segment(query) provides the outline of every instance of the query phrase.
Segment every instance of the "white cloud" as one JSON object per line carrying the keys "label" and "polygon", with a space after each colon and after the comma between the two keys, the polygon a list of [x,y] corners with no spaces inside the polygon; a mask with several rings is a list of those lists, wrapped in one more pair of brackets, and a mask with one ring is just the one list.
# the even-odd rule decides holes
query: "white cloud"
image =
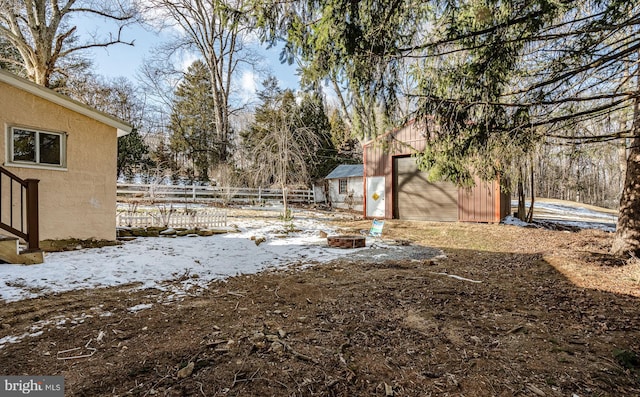
{"label": "white cloud", "polygon": [[255,99],[256,94],[258,86],[258,75],[250,70],[245,70],[240,77],[240,82],[239,86],[240,90],[239,94],[245,104]]}
{"label": "white cloud", "polygon": [[188,69],[193,63],[194,62],[199,59],[199,55],[198,57],[195,53],[189,52],[184,52],[181,56],[179,60],[179,69],[183,72],[187,72]]}
{"label": "white cloud", "polygon": [[255,73],[251,71],[244,71],[241,77],[241,86],[243,91],[252,92],[250,93],[255,93],[257,89],[257,77]]}

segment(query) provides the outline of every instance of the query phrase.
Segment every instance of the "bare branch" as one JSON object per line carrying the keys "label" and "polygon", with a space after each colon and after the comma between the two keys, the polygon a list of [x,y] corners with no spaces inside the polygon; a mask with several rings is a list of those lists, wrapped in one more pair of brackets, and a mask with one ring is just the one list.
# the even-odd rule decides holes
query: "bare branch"
{"label": "bare branch", "polygon": [[[132,45],[134,41],[128,42],[121,40],[122,29],[126,24],[135,22],[137,13],[135,7],[122,4],[117,0],[117,7],[109,8],[109,1],[100,4],[96,2],[96,7],[73,7],[77,0],[67,0],[61,9],[58,0],[34,0],[26,2],[16,1],[9,6],[0,8],[0,37],[12,44],[18,51],[29,78],[39,84],[48,86],[54,70],[62,72],[61,62],[73,54],[93,47],[105,47],[117,44],[125,44]],[[67,27],[67,22],[71,21],[73,15],[81,13],[96,15],[119,23],[117,37],[104,40],[97,39],[76,45],[76,26]]]}

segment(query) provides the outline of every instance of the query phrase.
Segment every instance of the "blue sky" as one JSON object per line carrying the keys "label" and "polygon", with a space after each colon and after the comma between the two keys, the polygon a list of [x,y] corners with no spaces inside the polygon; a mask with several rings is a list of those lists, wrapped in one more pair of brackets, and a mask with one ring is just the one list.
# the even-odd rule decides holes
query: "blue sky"
{"label": "blue sky", "polygon": [[[123,30],[121,40],[126,41],[134,41],[134,46],[119,44],[104,48],[95,48],[88,51],[87,55],[93,60],[96,73],[107,78],[126,77],[135,83],[136,77],[145,59],[150,57],[155,47],[163,41],[167,39],[166,35],[150,31],[138,26],[134,27],[128,27]],[[256,44],[256,48],[262,58],[263,66],[279,79],[281,88],[290,88],[294,90],[298,88],[298,78],[295,65],[281,64],[278,58],[280,48],[267,49],[263,46]],[[106,36],[110,31],[107,25],[98,25],[99,20],[88,20],[86,21],[77,21],[78,33],[81,38],[96,32],[101,36]],[[236,76],[243,90],[260,89],[260,84],[264,77],[253,73],[249,70],[245,70],[242,75]]]}

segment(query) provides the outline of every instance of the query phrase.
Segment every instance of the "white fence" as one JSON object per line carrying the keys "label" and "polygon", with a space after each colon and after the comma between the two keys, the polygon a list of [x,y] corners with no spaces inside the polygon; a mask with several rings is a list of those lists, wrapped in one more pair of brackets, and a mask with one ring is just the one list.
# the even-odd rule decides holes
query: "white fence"
{"label": "white fence", "polygon": [[117,214],[116,221],[118,227],[162,227],[185,228],[195,228],[204,229],[218,227],[225,227],[227,224],[227,213],[223,210],[218,210],[214,211],[199,211],[195,213],[186,213],[174,212],[162,213],[158,212],[126,213]]}
{"label": "white fence", "polygon": [[[269,201],[282,201],[282,189],[220,187],[216,186],[176,185],[134,184],[117,184],[117,196],[119,200],[136,201],[212,203],[231,204],[235,203],[248,204],[258,204]],[[287,202],[292,203],[301,203],[310,204],[315,203],[314,189],[287,189]]]}

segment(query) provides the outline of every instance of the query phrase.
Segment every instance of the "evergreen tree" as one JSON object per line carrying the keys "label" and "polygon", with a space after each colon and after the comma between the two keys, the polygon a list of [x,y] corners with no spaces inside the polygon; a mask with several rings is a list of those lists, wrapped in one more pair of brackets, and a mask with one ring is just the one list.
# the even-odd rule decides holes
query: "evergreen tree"
{"label": "evergreen tree", "polygon": [[19,52],[11,44],[0,35],[0,69],[7,70],[17,75],[22,76],[26,76],[26,72],[23,66],[22,66]]}
{"label": "evergreen tree", "polygon": [[304,93],[299,99],[294,111],[299,115],[297,121],[298,127],[307,129],[312,133],[316,135],[319,146],[311,158],[308,159],[309,168],[309,176],[311,180],[315,180],[323,178],[342,161],[337,155],[337,151],[331,138],[331,126],[327,117],[322,99],[317,93]]}
{"label": "evergreen tree", "polygon": [[148,145],[144,141],[138,130],[134,128],[132,132],[125,136],[118,139],[117,176],[131,176],[135,171],[145,167],[152,167],[153,163],[150,158]]}
{"label": "evergreen tree", "polygon": [[215,128],[214,104],[207,70],[202,62],[196,61],[190,67],[175,92],[175,99],[171,115],[169,128],[171,132],[170,143],[170,149],[184,159],[186,171],[191,168],[199,180],[204,181],[209,180],[209,171],[219,162],[221,150],[225,150],[226,143],[217,139]]}
{"label": "evergreen tree", "polygon": [[339,163],[354,164],[362,162],[362,148],[360,142],[352,136],[351,130],[346,123],[338,110],[334,110],[329,117],[330,132],[333,145],[336,149],[336,155]]}
{"label": "evergreen tree", "polygon": [[[285,93],[279,86],[278,80],[273,76],[269,76],[262,84],[264,88],[256,93],[260,105],[255,109],[254,116],[254,120],[249,127],[240,133],[244,147],[248,152],[252,152],[258,143],[268,134],[270,129],[276,118],[275,114],[284,106],[291,106],[292,102],[284,99]],[[287,99],[293,96],[287,94]],[[258,183],[265,183],[265,181],[261,181]]]}
{"label": "evergreen tree", "polygon": [[302,84],[316,89],[328,82],[334,90],[345,119],[353,135],[363,140],[367,140],[385,131],[399,121],[404,115],[398,113],[394,106],[397,102],[397,85],[403,66],[395,55],[399,47],[411,44],[414,36],[424,30],[423,22],[431,3],[417,0],[387,2],[378,0],[293,0],[295,1],[261,2],[257,12],[257,25],[262,28],[263,38],[273,44],[283,36],[287,39],[280,58],[289,62],[298,61],[302,66]]}
{"label": "evergreen tree", "polygon": [[[150,157],[153,163],[157,167],[155,175],[151,172],[148,176],[149,178],[162,179],[168,171],[171,178],[175,180],[178,179],[179,167],[176,160],[176,156],[165,141],[165,139],[161,139],[156,146],[150,153]],[[153,180],[149,182],[150,184]]]}
{"label": "evergreen tree", "polygon": [[[523,158],[539,140],[551,138],[585,143],[629,138],[626,178],[620,202],[619,220],[612,252],[618,255],[640,255],[640,146],[640,108],[638,55],[640,48],[640,5],[637,1],[617,0],[581,0],[577,1],[531,0],[395,1],[392,7],[380,0],[310,0],[299,2],[282,2],[266,7],[259,20],[265,26],[268,38],[277,39],[279,33],[287,35],[289,52],[299,55],[311,71],[329,79],[338,74],[346,79],[352,91],[376,97],[379,105],[391,115],[399,85],[397,66],[413,61],[415,85],[410,93],[416,100],[416,115],[427,131],[428,147],[421,156],[420,165],[435,178],[446,179],[462,184],[470,183],[473,172],[487,178],[507,172],[509,160]],[[591,127],[604,125],[608,117],[624,115],[629,115],[619,129],[594,131]]]}

